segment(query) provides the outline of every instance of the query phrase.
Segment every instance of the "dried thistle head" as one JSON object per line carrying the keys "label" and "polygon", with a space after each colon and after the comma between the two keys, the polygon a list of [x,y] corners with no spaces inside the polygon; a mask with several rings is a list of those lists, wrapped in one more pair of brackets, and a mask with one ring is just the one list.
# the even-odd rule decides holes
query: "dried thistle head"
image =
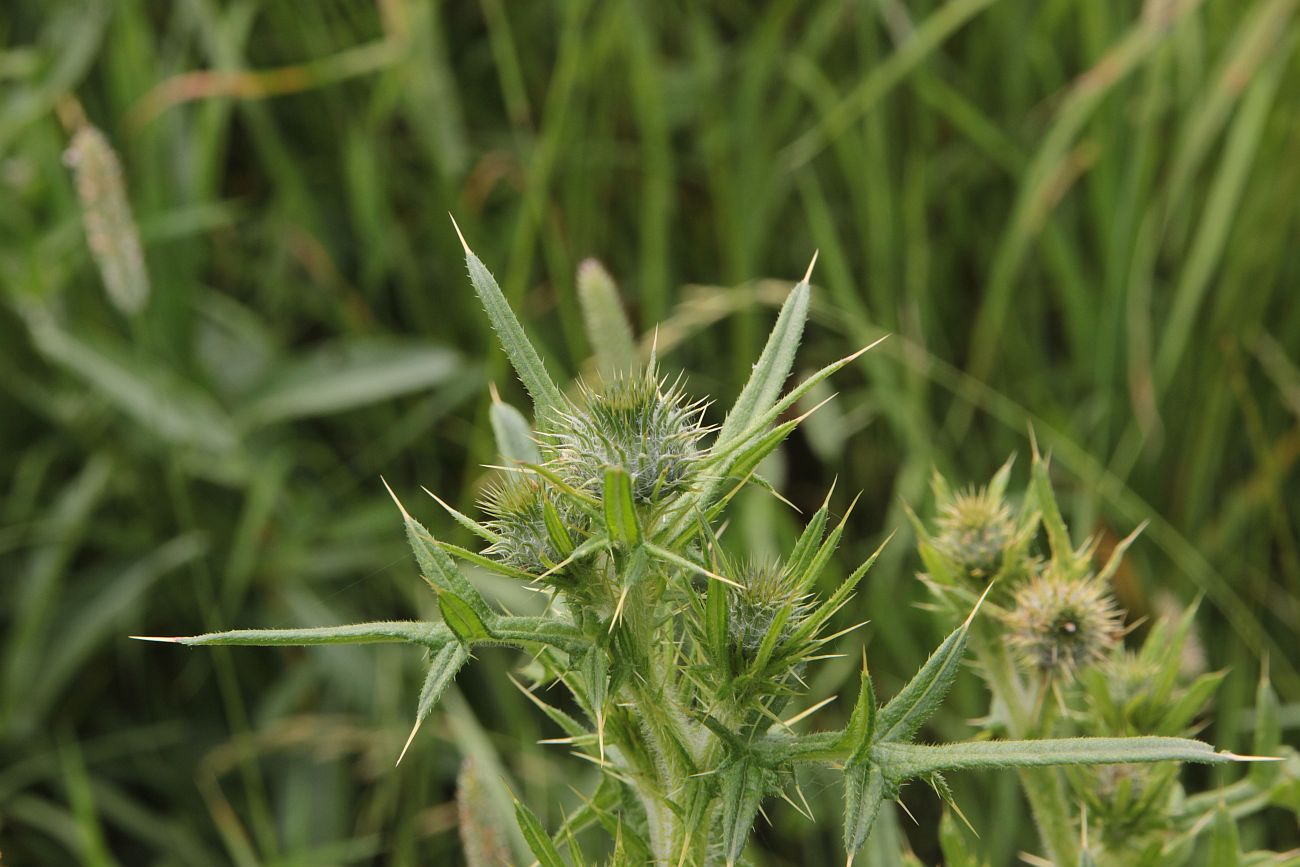
{"label": "dried thistle head", "polygon": [[999,492],[984,487],[953,494],[939,505],[934,542],[939,551],[960,566],[972,577],[987,581],[1001,570],[1007,549],[1017,541],[1017,524],[1011,509]]}
{"label": "dried thistle head", "polygon": [[699,441],[708,431],[701,421],[705,403],[688,401],[679,380],[669,388],[657,378],[653,366],[643,371],[616,375],[602,382],[598,388],[582,387],[582,402],[557,411],[542,436],[551,454],[549,465],[565,482],[578,489],[594,493],[600,492],[606,467],[620,466],[631,476],[634,500],[645,504],[689,487],[702,454]]}
{"label": "dried thistle head", "polygon": [[783,636],[790,634],[801,624],[806,613],[806,596],[797,592],[790,577],[778,562],[755,559],[743,565],[735,579],[742,587],[731,592],[728,599],[728,635],[733,645],[747,656],[757,652],[782,610],[789,606],[791,610],[780,627]]}
{"label": "dried thistle head", "polygon": [[1122,614],[1110,593],[1102,582],[1093,578],[1075,579],[1064,576],[1049,567],[1018,588],[1011,608],[1005,616],[1009,641],[1019,654],[1025,666],[1049,676],[1070,675],[1105,658],[1122,639]]}

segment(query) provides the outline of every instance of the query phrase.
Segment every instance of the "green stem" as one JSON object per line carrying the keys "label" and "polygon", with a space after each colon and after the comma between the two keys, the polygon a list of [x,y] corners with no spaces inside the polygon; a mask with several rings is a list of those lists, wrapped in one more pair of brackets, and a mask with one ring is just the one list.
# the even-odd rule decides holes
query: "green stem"
{"label": "green stem", "polygon": [[625,686],[632,704],[640,715],[647,749],[654,761],[658,776],[652,787],[644,786],[644,780],[636,779],[634,787],[646,811],[651,838],[649,842],[656,862],[670,863],[680,839],[680,819],[669,804],[669,798],[680,790],[690,772],[683,767],[678,745],[686,742],[682,735],[682,722],[676,712],[678,701],[668,666],[663,658],[653,615],[659,594],[655,579],[649,578],[639,583],[627,601],[621,628],[625,629],[636,663],[634,673]]}
{"label": "green stem", "polygon": [[[1080,854],[1062,774],[1055,768],[1022,768],[1018,773],[1048,858],[1053,864],[1069,865],[1078,863]],[[1006,707],[1009,735],[1015,739],[1028,739],[1042,736],[1042,722],[1034,720],[1033,697],[1028,694],[1004,643],[988,627],[977,623],[974,646],[975,654],[982,666],[991,692]]]}

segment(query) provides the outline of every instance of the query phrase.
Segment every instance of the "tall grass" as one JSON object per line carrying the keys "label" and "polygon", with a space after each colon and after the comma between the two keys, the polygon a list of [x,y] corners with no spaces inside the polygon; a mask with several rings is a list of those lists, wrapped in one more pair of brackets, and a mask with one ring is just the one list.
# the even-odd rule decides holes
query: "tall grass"
{"label": "tall grass", "polygon": [[[956,479],[984,479],[1008,451],[1027,453],[1029,428],[1051,452],[1071,524],[1113,541],[1142,519],[1152,522],[1118,584],[1132,619],[1204,594],[1202,646],[1212,667],[1228,668],[1212,739],[1228,749],[1249,743],[1242,715],[1264,657],[1293,722],[1299,697],[1300,537],[1295,463],[1300,456],[1300,258],[1294,253],[1300,180],[1295,0],[963,0],[741,4],[335,2],[326,4],[17,1],[0,13],[0,479],[0,672],[0,850],[16,863],[306,864],[437,861],[459,850],[453,792],[462,753],[488,778],[507,771],[532,803],[567,802],[539,713],[487,673],[428,727],[455,746],[416,741],[398,774],[388,769],[408,729],[406,699],[420,674],[386,650],[320,649],[276,656],[229,650],[203,662],[158,657],[121,641],[123,634],[433,615],[406,562],[378,474],[406,488],[476,493],[491,454],[488,383],[509,399],[521,395],[476,311],[446,212],[454,210],[558,372],[588,357],[574,276],[586,256],[601,257],[641,325],[660,321],[667,365],[699,371],[693,391],[736,395],[780,294],[752,277],[794,278],[821,249],[805,363],[815,367],[887,331],[895,336],[840,377],[830,414],[784,451],[784,490],[807,511],[837,473],[868,488],[846,554],[858,557],[898,528],[861,600],[876,678],[891,693],[939,637],[907,608],[921,597],[901,506],[923,504],[932,465]],[[116,154],[147,271],[148,303],[119,306],[84,229],[97,213],[64,158],[74,139],[73,104]],[[962,781],[956,792],[993,863],[1006,863],[1030,832],[995,781]],[[777,808],[767,841],[774,863],[817,863],[835,853],[836,827]],[[968,692],[934,728],[959,735],[978,696]],[[773,504],[754,501],[735,531],[761,526]],[[1294,828],[1257,826],[1278,847],[1296,844]],[[916,794],[908,806],[934,814],[935,801]],[[822,698],[853,664],[827,673]],[[933,861],[934,840],[912,842]]]}

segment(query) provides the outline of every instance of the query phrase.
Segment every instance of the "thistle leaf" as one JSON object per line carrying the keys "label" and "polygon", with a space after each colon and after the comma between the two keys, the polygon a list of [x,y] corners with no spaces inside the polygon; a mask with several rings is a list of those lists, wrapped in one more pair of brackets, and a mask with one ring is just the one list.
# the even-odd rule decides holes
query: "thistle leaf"
{"label": "thistle leaf", "polygon": [[741,434],[768,408],[776,401],[783,383],[789,375],[807,318],[810,290],[807,276],[790,293],[783,305],[767,342],[748,380],[720,429],[717,440],[718,445],[726,445]]}
{"label": "thistle leaf", "polygon": [[626,547],[635,547],[641,543],[641,530],[634,502],[631,479],[627,472],[620,467],[610,467],[605,470],[603,504],[605,521],[609,537],[616,544],[620,544]]}
{"label": "thistle leaf", "polygon": [[723,675],[730,675],[728,628],[729,617],[728,592],[722,584],[717,581],[708,583],[705,604],[705,636],[711,660],[717,665],[724,667]]}
{"label": "thistle leaf", "polygon": [[921,726],[938,708],[956,677],[963,658],[971,621],[979,606],[978,602],[970,617],[949,635],[906,686],[880,711],[878,721],[879,739],[884,742],[909,741]]}
{"label": "thistle leaf", "polygon": [[755,817],[766,792],[765,776],[762,770],[742,758],[720,773],[719,796],[722,809],[721,825],[722,849],[727,865],[734,865],[742,854],[753,826]]}
{"label": "thistle leaf", "polygon": [[797,593],[804,593],[811,589],[820,573],[824,569],[837,548],[851,514],[858,500],[856,496],[853,501],[845,511],[841,519],[828,535],[806,565],[802,573],[791,573],[798,576],[793,586]]}
{"label": "thistle leaf", "polygon": [[862,763],[874,738],[877,724],[877,706],[873,683],[866,667],[865,656],[860,677],[860,692],[849,721],[844,730],[841,746],[848,752],[847,765],[854,766]]}
{"label": "thistle leaf", "polygon": [[514,804],[518,825],[529,848],[541,867],[568,867],[554,843],[534,813],[525,805],[516,798]]}
{"label": "thistle leaf", "polygon": [[1033,491],[1048,538],[1053,557],[1068,562],[1072,556],[1073,552],[1068,531],[1060,512],[1050,480],[1049,461],[1039,454],[1035,443],[1031,470]]}
{"label": "thistle leaf", "polygon": [[871,749],[871,756],[889,779],[900,781],[936,771],[978,768],[996,768],[1176,761],[1200,763],[1227,763],[1239,758],[1229,753],[1217,753],[1209,744],[1191,739],[1156,737],[1130,737],[1126,738],[1074,738],[1019,741],[985,741],[930,745],[879,742]]}
{"label": "thistle leaf", "polygon": [[513,406],[501,400],[493,389],[493,402],[490,409],[490,420],[498,451],[507,461],[523,464],[541,464],[541,456],[529,422],[521,412]]}
{"label": "thistle leaf", "polygon": [[[1255,755],[1266,755],[1275,754],[1282,741],[1279,700],[1270,682],[1267,665],[1262,669],[1256,694],[1255,711],[1255,731],[1252,748]],[[1277,763],[1261,763],[1251,768],[1250,777],[1254,783],[1262,788],[1266,788],[1280,778],[1283,768]]]}
{"label": "thistle leaf", "polygon": [[869,836],[877,818],[886,790],[885,780],[880,768],[871,764],[865,764],[847,769],[844,774],[845,794],[844,846],[850,858],[858,851]]}
{"label": "thistle leaf", "polygon": [[632,329],[623,308],[614,279],[596,259],[587,259],[580,264],[577,276],[577,291],[589,342],[593,350],[598,367],[604,374],[623,373],[636,369],[637,353]]}
{"label": "thistle leaf", "polygon": [[477,642],[489,640],[492,636],[482,619],[469,603],[449,591],[439,591],[438,596],[438,605],[444,621],[460,641],[467,645]]}
{"label": "thistle leaf", "polygon": [[561,558],[567,558],[574,552],[575,548],[573,541],[553,502],[548,496],[543,503],[543,517],[548,536]]}
{"label": "thistle leaf", "polygon": [[464,248],[470,279],[500,343],[517,375],[533,400],[535,416],[545,418],[550,412],[563,406],[563,395],[548,374],[541,359],[506,300],[499,286],[488,269],[469,247],[457,225],[456,230]]}
{"label": "thistle leaf", "polygon": [[409,748],[420,726],[469,658],[469,652],[464,645],[455,641],[448,641],[442,647],[435,651],[430,661],[430,666],[418,700],[416,720],[397,761],[399,765]]}
{"label": "thistle leaf", "polygon": [[585,652],[591,643],[577,627],[552,617],[534,616],[503,616],[494,617],[491,622],[490,635],[486,640],[490,642],[518,646],[541,645],[555,648],[574,655]]}
{"label": "thistle leaf", "polygon": [[173,643],[189,646],[303,646],[333,644],[407,643],[425,646],[440,646],[452,636],[446,627],[439,623],[424,621],[392,621],[353,624],[337,626],[284,629],[246,629],[177,637],[149,636],[129,636],[138,640]]}
{"label": "thistle leaf", "polygon": [[461,572],[448,554],[443,550],[429,531],[409,514],[386,481],[381,479],[402,515],[408,541],[423,575],[437,589],[453,593],[472,608],[480,618],[491,618],[494,614],[484,598]]}
{"label": "thistle leaf", "polygon": [[786,560],[786,571],[791,575],[802,574],[811,562],[822,539],[828,519],[830,494],[822,505],[811,517],[799,537]]}

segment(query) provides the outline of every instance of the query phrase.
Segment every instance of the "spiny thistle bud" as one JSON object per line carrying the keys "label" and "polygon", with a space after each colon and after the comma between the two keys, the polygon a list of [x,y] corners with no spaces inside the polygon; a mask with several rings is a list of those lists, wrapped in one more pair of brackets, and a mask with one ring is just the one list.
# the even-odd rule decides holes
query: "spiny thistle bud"
{"label": "spiny thistle bud", "polygon": [[485,492],[480,508],[491,517],[485,525],[500,538],[485,549],[484,554],[510,567],[534,574],[544,572],[563,560],[563,555],[558,551],[549,531],[545,520],[546,496],[540,483],[529,477],[511,474],[502,480],[492,483]]}
{"label": "spiny thistle bud", "polygon": [[997,574],[1002,568],[1006,549],[1016,541],[1017,529],[1015,519],[1009,506],[1002,497],[986,488],[954,494],[948,501],[940,503],[936,525],[937,533],[933,542],[940,552],[962,567],[970,576],[986,580]]}
{"label": "spiny thistle bud", "polygon": [[783,634],[789,634],[801,623],[806,613],[806,596],[796,596],[789,577],[779,563],[754,559],[743,566],[737,579],[742,588],[735,590],[729,595],[728,614],[728,635],[733,645],[748,656],[756,652],[771,629],[778,615],[788,604],[792,610],[780,628]]}
{"label": "spiny thistle bud", "polygon": [[601,490],[606,467],[621,466],[631,477],[634,500],[645,504],[689,487],[701,454],[699,441],[708,431],[701,419],[706,402],[687,402],[680,381],[665,389],[652,367],[640,372],[612,377],[595,390],[584,385],[582,405],[559,411],[542,435],[553,456],[549,464],[569,485],[594,494]]}
{"label": "spiny thistle bud", "polygon": [[1122,639],[1121,612],[1103,583],[1093,578],[1071,579],[1058,574],[1049,568],[1021,586],[1015,594],[1014,603],[1006,618],[1009,640],[1026,666],[1048,675],[1071,674],[1104,658]]}

